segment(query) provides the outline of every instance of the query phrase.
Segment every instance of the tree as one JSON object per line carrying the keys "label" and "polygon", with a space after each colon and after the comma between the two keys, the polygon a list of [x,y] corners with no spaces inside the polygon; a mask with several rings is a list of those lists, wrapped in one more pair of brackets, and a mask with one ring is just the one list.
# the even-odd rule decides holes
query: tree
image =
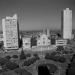
{"label": "tree", "polygon": [[26,59],[26,56],[23,50],[22,49],[20,56],[20,60]]}
{"label": "tree", "polygon": [[61,38],[61,34],[59,33],[57,33],[57,35],[60,39]]}
{"label": "tree", "polygon": [[21,48],[23,43],[22,39],[21,38],[19,39],[20,41],[19,47]]}
{"label": "tree", "polygon": [[0,45],[0,50],[3,46],[3,42],[1,42]]}

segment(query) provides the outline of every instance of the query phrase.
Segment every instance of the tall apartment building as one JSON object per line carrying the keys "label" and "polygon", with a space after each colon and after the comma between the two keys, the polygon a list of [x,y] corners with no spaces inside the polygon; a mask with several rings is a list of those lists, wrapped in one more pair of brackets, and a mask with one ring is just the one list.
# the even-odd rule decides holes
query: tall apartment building
{"label": "tall apartment building", "polygon": [[18,32],[19,34],[18,30],[19,32],[18,19],[16,14],[14,15],[12,16],[14,17],[9,17],[9,16],[5,18],[2,19],[2,21],[3,33],[4,47],[6,49],[18,49],[19,47],[19,36]]}
{"label": "tall apartment building", "polygon": [[65,8],[67,9],[63,10],[63,39],[72,39],[72,10],[68,9],[70,8]]}

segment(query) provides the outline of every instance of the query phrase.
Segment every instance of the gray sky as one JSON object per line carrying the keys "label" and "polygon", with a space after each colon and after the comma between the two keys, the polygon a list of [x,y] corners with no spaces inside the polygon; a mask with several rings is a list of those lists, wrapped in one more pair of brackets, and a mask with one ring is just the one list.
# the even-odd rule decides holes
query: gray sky
{"label": "gray sky", "polygon": [[17,15],[18,13],[19,25],[20,30],[31,30],[42,29],[46,27],[46,28],[55,29],[60,29],[61,25],[61,11],[66,8],[70,8],[73,12],[73,27],[75,30],[75,20],[74,22],[75,18],[75,0],[0,0],[0,30],[2,30],[2,18],[5,18],[7,16],[14,16],[12,15],[16,13]]}

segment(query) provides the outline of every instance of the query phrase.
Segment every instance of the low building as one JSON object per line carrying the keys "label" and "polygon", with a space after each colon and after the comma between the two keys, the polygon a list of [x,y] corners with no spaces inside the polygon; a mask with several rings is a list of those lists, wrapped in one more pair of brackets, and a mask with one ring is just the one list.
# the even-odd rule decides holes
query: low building
{"label": "low building", "polygon": [[23,37],[22,39],[23,45],[22,46],[24,50],[26,49],[30,49],[31,47],[31,38],[29,37]]}
{"label": "low building", "polygon": [[31,38],[31,47],[34,47],[32,46],[36,47],[37,45],[37,37],[33,36]]}
{"label": "low building", "polygon": [[50,38],[49,40],[46,34],[41,34],[39,38],[37,40],[37,46],[46,46],[50,45]]}
{"label": "low building", "polygon": [[57,39],[56,42],[56,46],[66,46],[67,44],[67,40],[63,39]]}
{"label": "low building", "polygon": [[51,45],[55,45],[56,41],[56,39],[55,38],[51,38]]}
{"label": "low building", "polygon": [[53,33],[53,35],[52,33],[50,39],[51,37],[51,45],[55,45],[56,41],[56,39],[59,37],[57,35]]}

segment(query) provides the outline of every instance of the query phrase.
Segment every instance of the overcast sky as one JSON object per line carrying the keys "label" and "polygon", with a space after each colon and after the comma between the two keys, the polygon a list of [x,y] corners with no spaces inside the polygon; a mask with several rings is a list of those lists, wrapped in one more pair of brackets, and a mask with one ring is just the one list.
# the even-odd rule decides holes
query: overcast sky
{"label": "overcast sky", "polygon": [[17,14],[18,15],[19,25],[19,29],[22,30],[31,30],[42,29],[46,27],[46,28],[55,29],[60,29],[61,27],[61,11],[66,8],[70,8],[73,12],[73,27],[75,30],[75,0],[0,0],[0,30],[2,30],[2,18],[5,18],[7,16],[13,16],[13,14]]}

